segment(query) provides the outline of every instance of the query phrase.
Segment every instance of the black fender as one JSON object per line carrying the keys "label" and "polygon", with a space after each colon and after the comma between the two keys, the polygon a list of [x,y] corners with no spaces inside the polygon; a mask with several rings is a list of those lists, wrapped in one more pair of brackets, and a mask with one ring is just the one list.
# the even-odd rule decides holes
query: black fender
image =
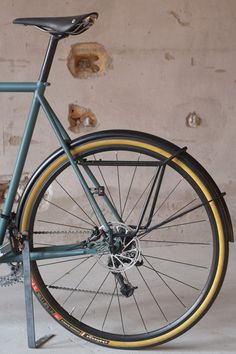
{"label": "black fender", "polygon": [[[73,150],[74,146],[82,145],[95,140],[108,139],[113,139],[118,138],[122,135],[123,138],[138,140],[155,145],[155,140],[158,147],[162,147],[161,146],[171,154],[176,154],[180,149],[178,146],[163,139],[146,133],[129,130],[106,130],[85,135],[75,139],[71,142],[70,146]],[[186,162],[189,166],[198,171],[199,176],[203,179],[205,184],[217,205],[222,218],[225,222],[223,226],[227,241],[234,242],[234,237],[232,223],[229,211],[223,196],[213,179],[208,173],[192,156],[185,152],[183,152],[178,157],[181,161]],[[20,229],[21,217],[26,202],[29,194],[36,181],[45,169],[57,158],[64,154],[63,148],[59,148],[46,159],[42,163],[33,174],[26,186],[20,200],[16,215],[16,220],[18,228]]]}

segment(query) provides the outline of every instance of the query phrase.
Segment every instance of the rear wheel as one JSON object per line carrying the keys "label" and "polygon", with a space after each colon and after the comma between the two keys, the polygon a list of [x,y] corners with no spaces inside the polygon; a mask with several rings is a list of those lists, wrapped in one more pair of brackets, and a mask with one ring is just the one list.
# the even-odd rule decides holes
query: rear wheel
{"label": "rear wheel", "polygon": [[[96,138],[74,144],[72,150],[75,157],[86,159],[93,174],[105,192],[120,218],[118,221],[104,202],[103,196],[96,195],[96,199],[113,232],[117,250],[112,254],[108,249],[101,249],[96,256],[87,255],[34,262],[32,266],[33,288],[40,302],[55,319],[73,333],[95,343],[107,346],[121,348],[137,348],[160,344],[178,336],[190,328],[206,313],[216,296],[221,286],[227,265],[228,245],[224,233],[225,220],[219,203],[220,199],[218,190],[214,183],[204,170],[185,152],[180,153],[177,147],[163,140],[146,134],[121,131],[110,134],[105,132]],[[32,235],[32,247],[78,243],[88,240],[96,231],[102,229],[65,155],[60,153],[41,169],[32,188],[28,191],[21,217],[21,229],[30,231]],[[142,225],[136,237],[132,237],[132,232],[138,224]],[[90,187],[94,187],[84,170],[84,175]],[[140,219],[146,205],[145,216]]]}

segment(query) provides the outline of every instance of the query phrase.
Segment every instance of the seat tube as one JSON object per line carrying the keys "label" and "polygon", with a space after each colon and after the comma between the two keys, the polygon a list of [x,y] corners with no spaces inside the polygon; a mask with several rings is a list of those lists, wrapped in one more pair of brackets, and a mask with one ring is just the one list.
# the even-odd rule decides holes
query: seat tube
{"label": "seat tube", "polygon": [[[34,129],[40,107],[40,103],[38,97],[42,96],[45,90],[46,84],[56,50],[57,46],[59,40],[65,37],[65,35],[51,35],[46,52],[43,63],[40,73],[30,110],[19,150],[16,161],[6,200],[3,207],[2,214],[0,217],[0,246],[3,242],[10,215],[19,184],[29,147]],[[23,88],[21,92],[24,92]]]}
{"label": "seat tube", "polygon": [[34,95],[31,106],[28,116],[18,154],[16,160],[14,169],[7,194],[7,196],[2,210],[2,214],[0,218],[0,246],[3,242],[8,222],[13,205],[21,177],[25,163],[26,158],[33,133],[39,110],[40,106],[37,96],[39,92],[44,92],[46,86],[41,83],[38,83],[37,88]]}
{"label": "seat tube", "polygon": [[39,76],[38,81],[46,83],[47,82],[50,71],[53,61],[54,57],[57,47],[59,40],[64,38],[67,36],[63,35],[51,35],[50,40],[49,38],[48,46],[46,52],[41,70]]}

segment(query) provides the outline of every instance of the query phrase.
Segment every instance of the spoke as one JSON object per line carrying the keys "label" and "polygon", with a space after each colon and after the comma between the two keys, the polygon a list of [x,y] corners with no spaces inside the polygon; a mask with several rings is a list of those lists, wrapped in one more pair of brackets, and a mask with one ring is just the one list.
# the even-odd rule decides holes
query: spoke
{"label": "spoke", "polygon": [[136,267],[136,268],[138,271],[145,284],[149,291],[156,304],[158,308],[162,314],[165,320],[168,322],[167,318],[164,313],[158,302],[150,288],[150,287],[144,278],[139,268],[140,267]]}
{"label": "spoke", "polygon": [[[168,278],[169,278],[189,287],[195,290],[199,291],[199,289],[187,283],[172,276],[168,275],[165,273],[158,271],[159,273],[160,274],[167,277]],[[153,269],[147,266],[148,265],[143,265],[145,268],[150,269],[152,270]]]}
{"label": "spoke", "polygon": [[[140,309],[138,305],[138,303],[136,299],[134,292],[133,295],[132,294],[135,303],[138,310],[139,314],[140,317],[144,327],[146,331],[146,333],[148,333],[148,329],[147,328],[143,317]],[[125,271],[125,275],[128,282],[130,283],[126,273]]]}
{"label": "spoke", "polygon": [[64,274],[54,281],[52,281],[54,282],[48,285],[51,286],[53,285],[60,280],[69,274],[75,269],[79,267],[82,263],[86,262],[90,257],[91,259],[91,256],[89,256],[86,258],[81,262],[75,266],[70,269],[70,270],[65,272]]}
{"label": "spoke", "polygon": [[[81,322],[83,318],[92,304],[99,292],[102,287],[110,274],[110,272],[108,272],[105,277],[98,289],[90,302],[83,314],[81,318],[80,319]],[[74,311],[74,310],[70,313],[72,314]],[[74,309],[79,306],[77,305]]]}
{"label": "spoke", "polygon": [[[203,206],[204,206],[204,203],[201,203],[196,206],[189,209],[188,210],[178,214],[174,213],[173,215],[169,217],[165,220],[154,226],[146,230],[145,235],[148,231],[149,232],[155,229],[159,229],[160,227],[173,221],[190,213],[193,211],[194,211]],[[182,207],[181,210],[183,209]]]}
{"label": "spoke", "polygon": [[178,244],[193,245],[212,245],[209,243],[193,242],[176,241],[159,240],[153,240],[143,239],[144,238],[140,239],[140,242],[145,242],[162,243]]}
{"label": "spoke", "polygon": [[125,334],[124,327],[124,325],[122,313],[120,301],[120,297],[118,291],[117,282],[116,285],[117,297],[118,301],[119,309],[121,321],[122,326],[123,334]]}
{"label": "spoke", "polygon": [[158,276],[166,286],[177,299],[181,304],[184,308],[188,308],[187,307],[181,300],[173,290],[163,278],[159,273],[147,259],[144,255],[143,255],[146,261],[152,269]]}
{"label": "spoke", "polygon": [[173,217],[179,213],[179,212],[183,210],[187,207],[193,203],[198,199],[196,198],[193,199],[193,200],[189,202],[185,205],[176,211],[170,216],[166,219],[169,219]]}
{"label": "spoke", "polygon": [[[135,166],[132,176],[130,184],[128,190],[125,201],[123,209],[121,214],[121,218],[123,218],[123,217],[125,210],[129,195],[130,195],[130,193],[133,183],[136,173],[137,169],[138,166]],[[138,160],[139,162],[141,155],[142,154],[139,154],[137,162]]]}
{"label": "spoke", "polygon": [[169,262],[185,265],[195,267],[197,268],[208,269],[208,267],[203,266],[190,263],[183,262],[169,259],[167,258],[163,258],[155,256],[153,256],[142,254],[145,257],[156,259]]}
{"label": "spoke", "polygon": [[194,221],[182,223],[171,225],[163,227],[158,228],[161,229],[167,229],[172,227],[176,227],[188,225],[200,223],[205,222],[206,222],[208,221],[204,219],[202,220]]}
{"label": "spoke", "polygon": [[44,243],[34,242],[34,245],[49,246],[56,246],[56,244],[53,244],[49,243],[51,244],[47,243]]}
{"label": "spoke", "polygon": [[[69,225],[67,224],[54,222],[45,220],[38,219],[37,221],[40,222],[50,224],[56,225],[69,227],[83,230],[87,230],[92,232],[93,230],[91,229],[77,226]],[[37,232],[33,232],[36,233],[37,235]]]}
{"label": "spoke", "polygon": [[[119,199],[120,215],[122,214],[122,204],[121,195],[120,180],[119,166],[118,165],[116,166],[117,172],[117,179],[118,187]],[[118,161],[118,152],[116,152],[116,161]]]}
{"label": "spoke", "polygon": [[148,333],[148,329],[147,328],[143,317],[141,311],[139,307],[135,296],[133,292],[133,297],[137,308],[142,322],[144,327],[146,331],[146,333]]}
{"label": "spoke", "polygon": [[174,187],[167,196],[155,212],[154,211],[153,217],[155,216],[157,212],[161,209],[166,202],[175,191],[178,187],[182,181],[184,179],[181,179]]}
{"label": "spoke", "polygon": [[91,257],[93,256],[91,256],[89,257],[82,257],[66,260],[54,262],[43,264],[38,265],[38,267],[43,267],[45,266],[58,264],[62,263],[66,263],[75,261],[83,259],[87,259]]}
{"label": "spoke", "polygon": [[114,297],[117,286],[117,281],[115,278],[115,285],[113,293],[111,299],[109,303],[108,308],[106,312],[104,320],[102,326],[102,331],[104,328],[105,324],[108,314],[110,310],[111,305]]}
{"label": "spoke", "polygon": [[145,193],[149,187],[150,185],[153,181],[155,177],[156,173],[155,173],[148,183],[146,187],[143,192],[142,192],[140,196],[129,213],[125,220],[125,222],[127,221],[130,216],[133,212],[139,202],[142,198]]}
{"label": "spoke", "polygon": [[[109,188],[106,181],[103,173],[100,166],[98,164],[97,166],[99,171],[105,186],[108,193],[110,197],[112,203],[115,210],[117,211],[117,210],[114,200],[112,196]],[[97,156],[93,155],[95,160],[97,161],[96,157]]]}
{"label": "spoke", "polygon": [[74,214],[65,209],[54,203],[44,198],[43,198],[45,201],[59,209],[70,215],[71,215],[76,218],[86,223],[87,224],[88,224],[93,227],[94,227],[94,225],[85,220]]}
{"label": "spoke", "polygon": [[[148,233],[155,230],[155,227],[154,230],[148,230],[143,233],[139,234],[139,241],[144,242],[166,243],[178,244],[195,245],[210,245],[210,243],[208,242],[195,242],[181,241],[177,241],[159,240],[152,240],[144,239],[145,236],[149,234]],[[206,222],[208,221],[204,219],[202,220],[194,221],[190,222],[182,223],[171,225],[166,226],[162,227],[158,227],[158,230],[166,229],[188,225],[196,224],[199,223]]]}
{"label": "spoke", "polygon": [[68,300],[78,288],[79,286],[91,271],[98,262],[98,259],[89,269],[82,279],[76,286],[65,300],[64,299],[63,305],[65,305],[65,304]]}
{"label": "spoke", "polygon": [[92,219],[86,212],[78,203],[69,193],[59,182],[57,179],[55,180],[57,183],[61,188],[69,197],[78,207],[88,218],[94,225],[95,227],[96,225],[96,224]]}

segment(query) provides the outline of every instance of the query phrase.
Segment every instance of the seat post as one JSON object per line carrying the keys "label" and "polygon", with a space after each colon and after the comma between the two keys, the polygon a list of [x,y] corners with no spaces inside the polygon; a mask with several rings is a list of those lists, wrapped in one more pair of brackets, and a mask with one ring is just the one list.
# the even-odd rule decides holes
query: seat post
{"label": "seat post", "polygon": [[55,53],[57,46],[59,40],[65,37],[65,35],[58,35],[52,34],[50,37],[48,45],[44,59],[42,67],[40,73],[38,81],[43,82],[47,82],[47,81],[52,64]]}

